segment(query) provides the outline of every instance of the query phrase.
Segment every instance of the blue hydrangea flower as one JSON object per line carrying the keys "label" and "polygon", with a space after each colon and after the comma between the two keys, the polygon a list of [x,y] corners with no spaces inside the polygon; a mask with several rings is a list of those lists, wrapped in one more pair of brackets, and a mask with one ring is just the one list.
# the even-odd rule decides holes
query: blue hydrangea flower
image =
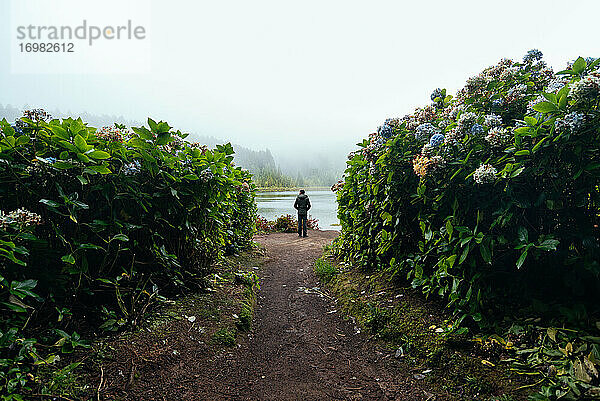
{"label": "blue hydrangea flower", "polygon": [[430,97],[431,99],[431,101],[435,101],[436,98],[442,98],[443,94],[443,92],[441,88],[436,88],[432,93]]}
{"label": "blue hydrangea flower", "polygon": [[13,125],[12,127],[16,134],[22,135],[23,133],[23,131],[22,126],[17,125]]}
{"label": "blue hydrangea flower", "polygon": [[134,175],[140,172],[141,168],[141,163],[137,160],[134,161],[123,166],[123,170],[125,175]]}
{"label": "blue hydrangea flower", "polygon": [[423,123],[417,127],[415,133],[415,137],[418,141],[423,142],[427,142],[433,135],[437,134],[441,131],[440,130],[430,123]]}
{"label": "blue hydrangea flower", "polygon": [[492,101],[492,108],[497,110],[498,109],[502,108],[504,104],[504,100],[502,99],[496,99]]}
{"label": "blue hydrangea flower", "polygon": [[383,125],[378,127],[377,132],[382,138],[388,139],[395,135],[395,132],[398,127],[399,123],[399,119],[395,118],[389,118],[387,119],[386,119]]}
{"label": "blue hydrangea flower", "polygon": [[476,113],[472,112],[465,112],[460,115],[458,119],[457,124],[458,129],[464,133],[466,133],[470,131],[470,130],[473,126],[477,122],[478,116]]}
{"label": "blue hydrangea flower", "polygon": [[484,127],[481,125],[477,123],[474,123],[470,130],[471,135],[475,136],[479,136],[483,134],[485,131]]}
{"label": "blue hydrangea flower", "polygon": [[439,133],[435,134],[430,138],[429,145],[433,147],[437,147],[443,143],[445,138],[443,134]]}
{"label": "blue hydrangea flower", "polygon": [[536,61],[541,60],[543,56],[543,53],[537,49],[532,49],[527,52],[523,59],[524,63],[528,63]]}
{"label": "blue hydrangea flower", "polygon": [[561,119],[557,119],[555,123],[556,130],[560,132],[568,131],[573,132],[577,132],[584,125],[585,121],[585,115],[581,113],[575,112],[571,112]]}
{"label": "blue hydrangea flower", "polygon": [[394,134],[394,128],[389,125],[384,123],[384,125],[378,127],[377,131],[380,136],[387,139],[391,138]]}

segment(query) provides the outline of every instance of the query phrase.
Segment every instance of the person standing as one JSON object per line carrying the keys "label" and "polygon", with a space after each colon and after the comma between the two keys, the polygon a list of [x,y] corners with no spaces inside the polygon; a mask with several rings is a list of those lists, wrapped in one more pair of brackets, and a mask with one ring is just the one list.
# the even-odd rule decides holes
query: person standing
{"label": "person standing", "polygon": [[294,204],[294,208],[298,211],[298,237],[307,237],[307,215],[308,211],[311,207],[310,201],[304,190],[302,189],[297,197]]}

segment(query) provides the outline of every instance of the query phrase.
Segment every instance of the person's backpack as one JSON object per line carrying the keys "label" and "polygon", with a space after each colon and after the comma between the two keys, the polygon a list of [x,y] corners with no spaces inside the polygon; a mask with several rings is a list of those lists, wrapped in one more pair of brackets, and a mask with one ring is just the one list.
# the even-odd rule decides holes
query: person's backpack
{"label": "person's backpack", "polygon": [[297,196],[294,206],[297,209],[299,213],[305,213],[310,209],[311,205],[308,196],[304,194],[301,194]]}

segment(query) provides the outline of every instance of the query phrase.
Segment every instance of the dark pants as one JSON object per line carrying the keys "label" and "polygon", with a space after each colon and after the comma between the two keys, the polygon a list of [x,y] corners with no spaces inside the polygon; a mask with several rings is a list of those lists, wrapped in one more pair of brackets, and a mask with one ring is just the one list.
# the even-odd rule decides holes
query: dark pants
{"label": "dark pants", "polygon": [[305,237],[307,236],[307,215],[305,214],[300,214],[299,212],[298,217],[298,233],[299,237],[301,235]]}

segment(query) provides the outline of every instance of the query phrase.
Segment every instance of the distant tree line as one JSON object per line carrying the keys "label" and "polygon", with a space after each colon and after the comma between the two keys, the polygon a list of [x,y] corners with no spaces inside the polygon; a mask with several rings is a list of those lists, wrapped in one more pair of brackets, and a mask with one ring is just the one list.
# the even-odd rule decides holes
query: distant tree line
{"label": "distant tree line", "polygon": [[[303,171],[299,171],[295,174],[283,171],[278,165],[269,149],[261,150],[254,150],[238,145],[234,145],[235,154],[234,159],[236,164],[247,169],[252,173],[255,184],[259,187],[264,188],[272,187],[285,188],[310,187],[328,187],[337,182],[340,172],[328,166],[317,166],[313,167],[309,166]],[[211,136],[194,136],[198,141],[210,147],[223,141]]]}

